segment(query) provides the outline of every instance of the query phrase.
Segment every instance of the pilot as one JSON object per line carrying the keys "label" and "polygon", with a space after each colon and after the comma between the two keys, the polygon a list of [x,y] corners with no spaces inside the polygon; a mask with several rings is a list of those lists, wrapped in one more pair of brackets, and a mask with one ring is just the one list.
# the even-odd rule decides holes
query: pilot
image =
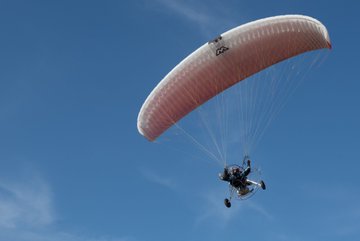
{"label": "pilot", "polygon": [[251,166],[250,165],[251,161],[249,160],[247,160],[247,166],[245,170],[243,172],[242,169],[239,167],[233,167],[230,174],[228,167],[225,167],[223,173],[221,173],[220,172],[219,177],[221,180],[231,182],[231,180],[240,179],[246,179],[246,177],[250,174],[251,170]]}
{"label": "pilot", "polygon": [[247,160],[247,166],[245,170],[239,167],[233,167],[230,172],[229,167],[225,167],[223,173],[219,173],[219,177],[221,180],[229,182],[233,187],[240,189],[240,194],[243,195],[247,194],[250,191],[247,186],[252,184],[251,183],[247,181],[247,176],[250,174],[251,170],[250,164],[251,160]]}

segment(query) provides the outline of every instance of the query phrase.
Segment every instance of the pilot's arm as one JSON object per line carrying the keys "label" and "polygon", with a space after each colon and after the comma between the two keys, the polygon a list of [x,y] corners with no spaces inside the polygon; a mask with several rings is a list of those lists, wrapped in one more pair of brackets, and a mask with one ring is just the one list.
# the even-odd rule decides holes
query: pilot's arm
{"label": "pilot's arm", "polygon": [[224,181],[229,181],[229,178],[230,176],[227,168],[224,168],[224,171],[221,173],[219,173],[219,178]]}
{"label": "pilot's arm", "polygon": [[243,173],[244,178],[245,177],[249,175],[251,171],[251,165],[250,167],[251,162],[248,158],[247,162],[247,166]]}

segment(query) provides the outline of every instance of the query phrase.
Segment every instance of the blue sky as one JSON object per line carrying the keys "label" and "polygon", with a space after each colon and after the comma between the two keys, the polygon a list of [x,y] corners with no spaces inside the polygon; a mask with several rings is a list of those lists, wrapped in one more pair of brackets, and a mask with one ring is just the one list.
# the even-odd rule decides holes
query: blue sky
{"label": "blue sky", "polygon": [[[244,1],[187,1],[173,0],[104,1],[20,1],[0,1],[0,165],[0,240],[90,241],[195,240],[330,240],[357,240],[360,228],[359,155],[360,139],[360,103],[358,74],[359,70],[359,3],[350,0],[340,1]],[[149,142],[138,133],[136,127],[137,114],[145,98],[159,81],[181,60],[205,42],[227,30],[252,20],[275,15],[292,13],[303,14],[317,18],[327,26],[334,47],[323,64],[307,78],[269,129],[257,149],[256,157],[261,167],[269,189],[244,202],[238,202],[230,209],[225,208],[222,201],[228,188],[217,180],[218,165],[206,159],[192,159],[163,145]]]}

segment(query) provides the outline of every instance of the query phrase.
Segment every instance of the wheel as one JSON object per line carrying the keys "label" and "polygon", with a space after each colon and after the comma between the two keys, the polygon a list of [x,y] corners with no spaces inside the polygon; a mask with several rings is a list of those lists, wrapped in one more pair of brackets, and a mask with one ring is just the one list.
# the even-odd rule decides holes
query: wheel
{"label": "wheel", "polygon": [[260,183],[261,188],[264,190],[266,189],[266,185],[265,185],[264,181],[261,180]]}
{"label": "wheel", "polygon": [[226,198],[224,201],[225,206],[228,208],[232,207],[231,206],[231,201],[230,203],[229,199]]}

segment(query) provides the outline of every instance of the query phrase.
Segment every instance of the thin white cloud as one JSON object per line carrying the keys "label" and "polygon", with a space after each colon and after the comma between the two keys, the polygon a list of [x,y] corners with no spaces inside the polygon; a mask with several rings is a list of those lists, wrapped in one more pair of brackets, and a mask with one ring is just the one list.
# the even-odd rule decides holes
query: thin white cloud
{"label": "thin white cloud", "polygon": [[38,178],[33,178],[25,183],[7,181],[1,180],[0,183],[0,227],[5,228],[33,227],[37,227],[49,225],[55,220],[52,204],[52,194],[49,187],[46,182]]}
{"label": "thin white cloud", "polygon": [[[331,227],[329,232],[327,232],[328,236],[332,236],[345,237],[359,235],[360,233],[360,197],[357,186],[349,184],[344,186],[336,180],[323,182],[323,180],[307,180],[301,183],[298,188],[302,195],[305,199],[317,204],[319,208],[318,215],[314,215],[312,222],[320,227]],[[331,210],[330,214],[327,210]],[[327,219],[323,219],[325,215]]]}
{"label": "thin white cloud", "polygon": [[274,216],[261,205],[258,203],[252,200],[246,200],[244,203],[246,207],[254,211],[258,214],[269,220],[273,220],[274,218]]}
{"label": "thin white cloud", "polygon": [[16,179],[6,180],[0,177],[0,240],[23,241],[135,241],[135,237],[127,236],[118,238],[108,237],[86,237],[72,232],[68,232],[63,230],[59,230],[56,225],[56,218],[54,204],[54,196],[49,184],[37,174],[23,176],[21,175],[16,176]]}
{"label": "thin white cloud", "polygon": [[165,188],[174,189],[176,188],[176,183],[171,179],[170,178],[163,175],[158,174],[153,171],[149,169],[141,169],[141,171],[144,177],[149,181],[158,185],[165,187]]}
{"label": "thin white cloud", "polygon": [[232,9],[226,7],[226,5],[219,5],[219,1],[212,1],[200,4],[189,1],[169,0],[157,0],[160,6],[162,6],[169,12],[173,13],[178,16],[185,20],[189,21],[199,28],[203,34],[207,37],[214,37],[213,35],[232,27],[236,26],[239,23],[232,18]]}
{"label": "thin white cloud", "polygon": [[213,19],[211,15],[205,13],[195,9],[195,8],[189,5],[186,5],[183,1],[169,0],[159,0],[157,1],[170,10],[183,17],[201,26],[207,25],[211,23]]}
{"label": "thin white cloud", "polygon": [[329,226],[331,226],[332,234],[341,237],[354,236],[358,236],[360,233],[360,212],[359,197],[353,199],[348,199],[343,201],[344,206],[336,209],[338,210],[334,210],[331,216],[327,218],[325,222],[321,220]]}
{"label": "thin white cloud", "polygon": [[237,205],[233,205],[230,209],[226,208],[219,195],[220,192],[207,192],[203,197],[203,203],[200,215],[195,219],[195,226],[211,222],[217,225],[218,227],[223,228],[227,225],[229,221],[236,217],[241,211],[241,206]]}
{"label": "thin white cloud", "polygon": [[136,241],[136,239],[132,237],[113,238],[105,237],[98,237],[96,238],[86,237],[79,235],[64,232],[44,231],[38,231],[30,230],[32,231],[23,230],[19,230],[17,233],[13,232],[9,232],[9,230],[1,230],[0,240],[23,241]]}
{"label": "thin white cloud", "polygon": [[269,220],[273,220],[273,216],[262,206],[254,201],[250,199],[242,201],[234,200],[233,199],[231,208],[226,208],[219,194],[223,192],[219,191],[217,192],[213,191],[211,192],[207,192],[203,197],[203,208],[198,216],[195,221],[195,226],[210,222],[214,223],[218,227],[226,227],[228,223],[240,215],[245,212],[252,212],[252,214],[256,214],[261,216]]}

